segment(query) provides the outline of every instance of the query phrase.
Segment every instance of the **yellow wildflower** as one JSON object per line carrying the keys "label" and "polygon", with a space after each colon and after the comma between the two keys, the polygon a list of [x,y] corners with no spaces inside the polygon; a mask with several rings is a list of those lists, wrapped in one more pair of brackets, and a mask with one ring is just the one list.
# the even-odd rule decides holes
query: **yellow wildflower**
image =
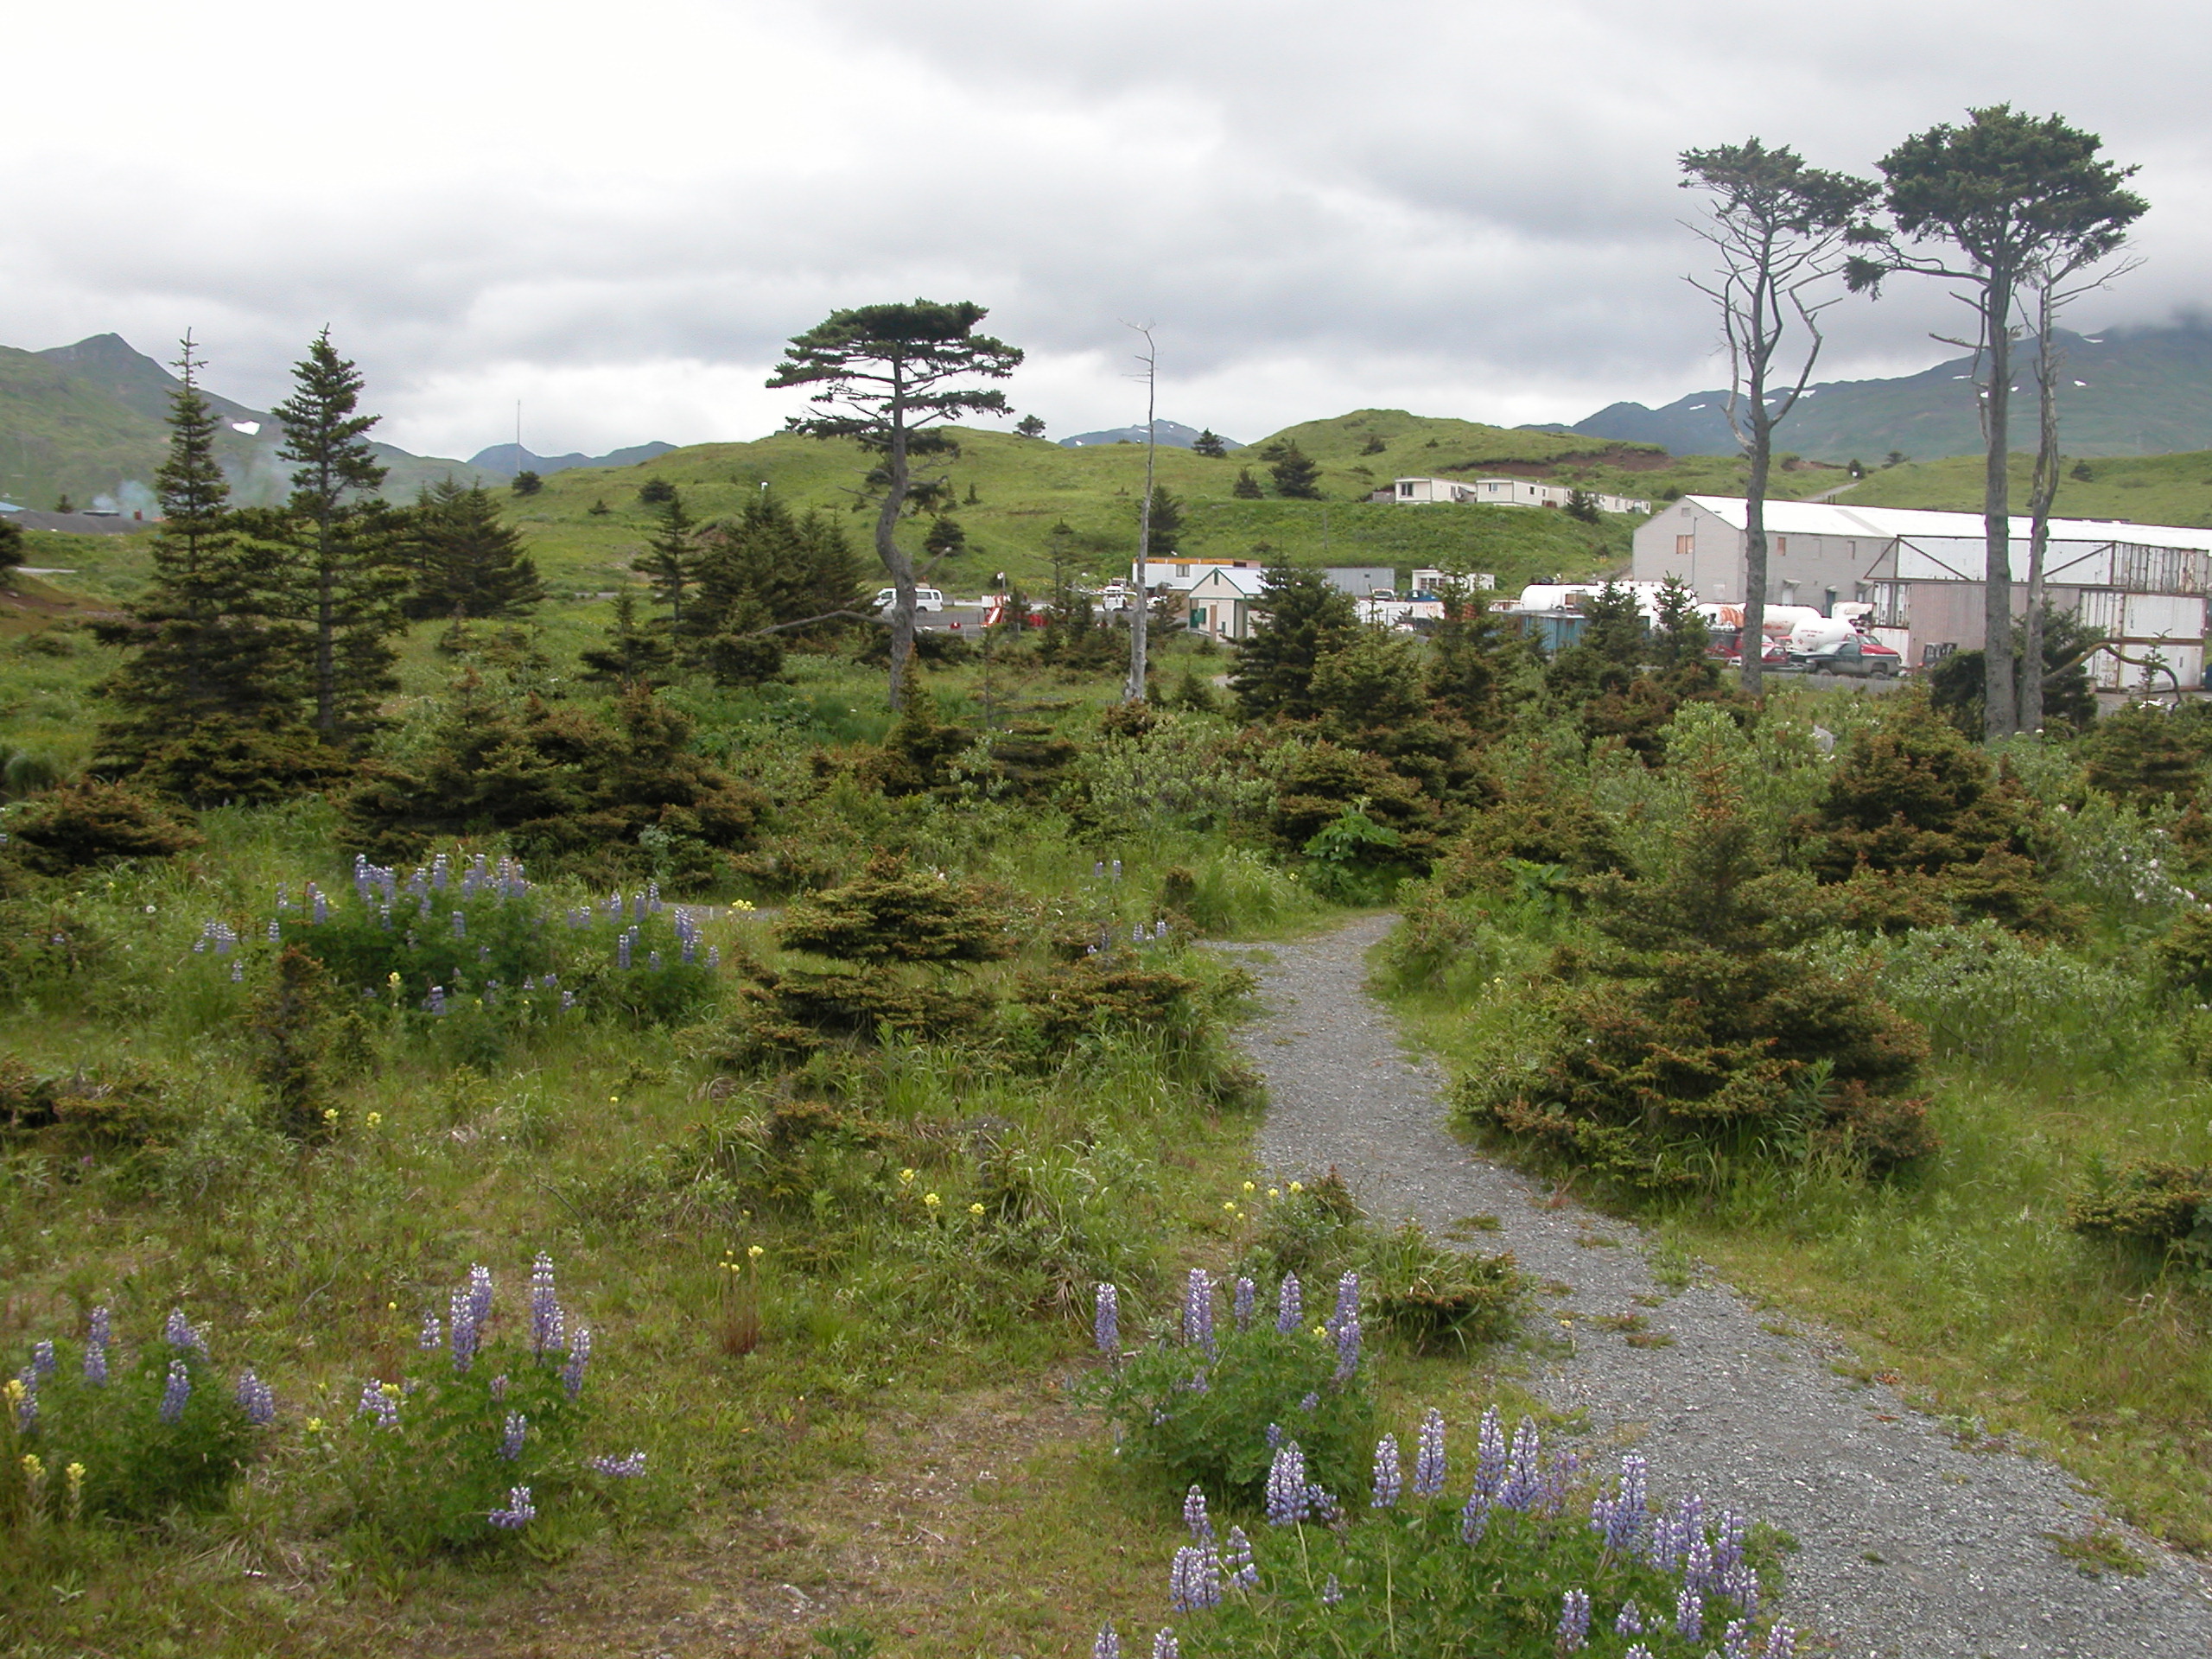
{"label": "yellow wildflower", "polygon": [[985,1213],[984,1206],[979,1201],[970,1204],[969,1213],[973,1216],[980,1217]]}
{"label": "yellow wildflower", "polygon": [[933,1210],[940,1205],[941,1202],[939,1195],[932,1192],[925,1194],[924,1200],[925,1205]]}
{"label": "yellow wildflower", "polygon": [[898,1173],[898,1179],[902,1185],[911,1185],[916,1177],[917,1172],[913,1167],[902,1167]]}
{"label": "yellow wildflower", "polygon": [[747,1253],[749,1258],[756,1261],[761,1257],[765,1253],[764,1248],[756,1243],[749,1247]]}

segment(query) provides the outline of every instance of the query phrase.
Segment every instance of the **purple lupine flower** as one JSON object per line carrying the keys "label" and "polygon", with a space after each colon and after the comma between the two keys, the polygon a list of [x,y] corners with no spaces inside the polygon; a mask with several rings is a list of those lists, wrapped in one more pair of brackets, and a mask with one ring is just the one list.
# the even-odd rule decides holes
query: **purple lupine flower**
{"label": "purple lupine flower", "polygon": [[642,1477],[645,1471],[646,1454],[642,1449],[635,1450],[622,1457],[600,1455],[587,1459],[588,1466],[602,1476],[617,1478],[635,1478]]}
{"label": "purple lupine flower", "polygon": [[1111,861],[1111,872],[1113,880],[1118,882],[1122,879],[1122,860],[1116,858]]}
{"label": "purple lupine flower", "polygon": [[1556,1516],[1565,1510],[1570,1490],[1580,1467],[1580,1455],[1573,1451],[1564,1451],[1555,1455],[1546,1467],[1541,1484],[1538,1508],[1546,1515]]}
{"label": "purple lupine flower", "polygon": [[1565,1592],[1557,1628],[1557,1648],[1561,1654],[1580,1651],[1586,1644],[1592,1611],[1590,1597],[1586,1591],[1576,1587]]}
{"label": "purple lupine flower", "polygon": [[1329,1323],[1332,1328],[1349,1321],[1357,1322],[1359,1284],[1357,1271],[1348,1271],[1340,1277],[1334,1311]]}
{"label": "purple lupine flower", "polygon": [[1232,1526],[1228,1535],[1227,1544],[1222,1554],[1222,1572],[1225,1582],[1235,1584],[1245,1588],[1256,1588],[1260,1580],[1253,1550],[1249,1539],[1240,1527]]}
{"label": "purple lupine flower", "polygon": [[1152,1659],[1179,1659],[1179,1645],[1172,1628],[1164,1628],[1156,1634],[1154,1643]]}
{"label": "purple lupine flower", "polygon": [[633,931],[626,930],[617,938],[617,965],[620,969],[626,971],[632,968]]}
{"label": "purple lupine flower", "polygon": [[435,855],[430,869],[430,880],[432,887],[442,892],[448,885],[449,867],[446,854],[441,853]]}
{"label": "purple lupine flower", "polygon": [[1618,1489],[1610,1505],[1605,1531],[1606,1549],[1621,1554],[1631,1549],[1648,1521],[1647,1461],[1639,1454],[1629,1452],[1622,1459]]}
{"label": "purple lupine flower", "polygon": [[1302,1292],[1299,1279],[1294,1272],[1284,1276],[1279,1290],[1277,1328],[1279,1332],[1287,1334],[1296,1332],[1302,1325]]}
{"label": "purple lupine flower", "polygon": [[480,1330],[471,1312],[471,1300],[466,1289],[456,1289],[450,1294],[448,1308],[448,1341],[455,1375],[466,1373],[472,1364],[480,1342]]}
{"label": "purple lupine flower", "polygon": [[1745,1561],[1744,1551],[1746,1527],[1745,1517],[1733,1509],[1723,1509],[1715,1525],[1712,1556],[1715,1586],[1727,1578]]}
{"label": "purple lupine flower", "polygon": [[1333,1527],[1340,1523],[1344,1518],[1343,1510],[1333,1494],[1318,1484],[1308,1482],[1306,1493],[1306,1499],[1315,1519],[1324,1524]]}
{"label": "purple lupine flower", "polygon": [[1266,1483],[1266,1515],[1270,1524],[1281,1527],[1295,1524],[1307,1519],[1311,1504],[1302,1450],[1296,1440],[1285,1440],[1276,1450]]}
{"label": "purple lupine flower", "polygon": [[1188,1274],[1182,1319],[1182,1334],[1186,1343],[1204,1348],[1211,1357],[1218,1351],[1214,1334],[1214,1286],[1210,1274],[1203,1268],[1193,1268]]}
{"label": "purple lupine flower", "polygon": [[533,1263],[531,1295],[532,1355],[540,1358],[565,1346],[565,1317],[558,1303],[556,1291],[554,1263],[549,1254],[540,1252]]}
{"label": "purple lupine flower", "polygon": [[574,992],[564,989],[560,993],[560,1007],[564,1011],[571,1009],[575,1006],[576,999]]}
{"label": "purple lupine flower", "polygon": [[466,912],[457,906],[450,914],[450,919],[453,936],[457,939],[467,938],[467,927]]}
{"label": "purple lupine flower", "polygon": [[91,1314],[89,1332],[83,1363],[84,1374],[87,1382],[96,1386],[104,1385],[108,1380],[108,1348],[111,1338],[109,1309],[104,1305],[95,1306]]}
{"label": "purple lupine flower", "polygon": [[1312,1414],[1318,1407],[1320,1399],[1318,1392],[1310,1391],[1300,1401],[1300,1408],[1303,1413]]}
{"label": "purple lupine flower", "polygon": [[592,1348],[592,1332],[588,1326],[579,1325],[569,1338],[567,1361],[563,1369],[562,1376],[568,1396],[572,1401],[580,1396]]}
{"label": "purple lupine flower", "polygon": [[442,986],[434,984],[430,988],[423,1006],[431,1015],[442,1018],[446,1013],[446,992]]}
{"label": "purple lupine flower", "polygon": [[1171,1566],[1170,1587],[1171,1607],[1179,1612],[1199,1611],[1217,1605],[1221,1596],[1217,1573],[1206,1549],[1185,1545],[1177,1549]]}
{"label": "purple lupine flower", "polygon": [[1121,1659],[1121,1649],[1118,1634],[1114,1626],[1109,1623],[1101,1628],[1094,1642],[1092,1659]]}
{"label": "purple lupine flower", "polygon": [[1325,1605],[1332,1607],[1340,1604],[1344,1597],[1340,1581],[1335,1573],[1331,1573],[1325,1578],[1319,1593],[1320,1599]]}
{"label": "purple lupine flower", "polygon": [[158,1417],[162,1423],[173,1425],[180,1420],[185,1410],[192,1391],[188,1369],[184,1358],[177,1357],[170,1362],[163,1394],[158,1409]]}
{"label": "purple lupine flower", "polygon": [[434,1310],[425,1313],[418,1338],[418,1348],[424,1351],[432,1351],[442,1345],[443,1333],[439,1319]]}
{"label": "purple lupine flower", "polygon": [[1751,1628],[1747,1621],[1738,1618],[1729,1623],[1724,1630],[1722,1651],[1723,1659],[1754,1659]]}
{"label": "purple lupine flower", "polygon": [[661,972],[664,965],[663,954],[658,949],[649,952],[648,963],[648,970],[656,973]]}
{"label": "purple lupine flower", "polygon": [[1794,1659],[1796,1650],[1794,1629],[1778,1624],[1769,1633],[1764,1650],[1764,1659]]}
{"label": "purple lupine flower", "polygon": [[1211,1542],[1214,1536],[1214,1529],[1208,1513],[1205,1497],[1201,1486],[1194,1483],[1188,1489],[1183,1504],[1183,1515],[1187,1529],[1193,1538],[1202,1543]]}
{"label": "purple lupine flower", "polygon": [[1507,1465],[1507,1452],[1498,1408],[1494,1404],[1487,1408],[1479,1423],[1474,1490],[1487,1501],[1496,1497],[1504,1478]]}
{"label": "purple lupine flower", "polygon": [[1094,1332],[1097,1351],[1109,1357],[1118,1357],[1120,1350],[1118,1319],[1118,1290],[1111,1282],[1103,1282],[1096,1285]]}
{"label": "purple lupine flower", "polygon": [[1684,1570],[1687,1585],[1702,1595],[1715,1588],[1713,1560],[1709,1538],[1701,1526],[1688,1541],[1685,1554]]}
{"label": "purple lupine flower", "polygon": [[1621,1635],[1641,1635],[1644,1630],[1641,1611],[1635,1600],[1631,1599],[1624,1605],[1615,1622],[1615,1632]]}
{"label": "purple lupine flower", "polygon": [[242,961],[233,961],[229,976],[232,983],[242,983],[244,979]]}
{"label": "purple lupine flower", "polygon": [[708,967],[713,970],[718,970],[721,965],[721,957],[718,946],[710,946],[708,952]]}
{"label": "purple lupine flower", "polygon": [[1432,1407],[1425,1412],[1420,1432],[1414,1472],[1414,1490],[1416,1497],[1431,1497],[1442,1493],[1446,1479],[1446,1463],[1444,1421],[1440,1411]]}
{"label": "purple lupine flower", "polygon": [[1373,1472],[1373,1491],[1370,1507],[1379,1510],[1395,1508],[1402,1491],[1403,1478],[1398,1446],[1395,1435],[1387,1433],[1378,1441],[1374,1456]]}
{"label": "purple lupine flower", "polygon": [[1235,1281],[1232,1306],[1232,1313],[1236,1329],[1241,1332],[1249,1327],[1253,1316],[1257,1287],[1249,1277],[1238,1276]]}
{"label": "purple lupine flower", "polygon": [[505,1508],[491,1510],[486,1518],[493,1526],[511,1530],[522,1529],[537,1517],[531,1486],[520,1485],[511,1490]]}
{"label": "purple lupine flower", "polygon": [[16,1379],[22,1386],[22,1395],[16,1406],[17,1426],[20,1430],[27,1433],[35,1427],[39,1411],[36,1376],[27,1367]]}
{"label": "purple lupine flower", "polygon": [[525,1444],[528,1430],[528,1420],[524,1414],[511,1410],[505,1416],[498,1454],[503,1459],[512,1461],[518,1458]]}
{"label": "purple lupine flower", "polygon": [[1360,1358],[1361,1344],[1361,1327],[1356,1313],[1350,1319],[1338,1325],[1334,1334],[1339,1360],[1333,1374],[1334,1380],[1342,1382],[1351,1378],[1356,1371]]}
{"label": "purple lupine flower", "polygon": [[41,1339],[34,1344],[30,1366],[32,1374],[41,1379],[53,1375],[56,1369],[54,1346],[52,1341]]}
{"label": "purple lupine flower", "polygon": [[469,1273],[467,1290],[469,1315],[473,1325],[480,1329],[491,1315],[493,1301],[493,1281],[490,1270],[480,1264],[472,1264]]}
{"label": "purple lupine flower", "polygon": [[241,1374],[237,1386],[236,1399],[250,1423],[257,1427],[264,1427],[275,1421],[276,1404],[272,1390],[249,1368]]}
{"label": "purple lupine flower", "polygon": [[1675,1618],[1675,1629],[1684,1641],[1694,1642],[1701,1636],[1703,1625],[1703,1597],[1695,1590],[1686,1586],[1678,1593]]}
{"label": "purple lupine flower", "polygon": [[203,1359],[207,1355],[203,1336],[192,1326],[180,1308],[172,1308],[164,1326],[164,1338],[172,1347],[182,1351],[197,1352]]}
{"label": "purple lupine flower", "polygon": [[1623,1656],[1623,1659],[1656,1659],[1650,1649],[1640,1642],[1631,1646]]}
{"label": "purple lupine flower", "polygon": [[373,1378],[365,1383],[357,1405],[356,1415],[368,1415],[376,1418],[380,1427],[389,1429],[397,1429],[399,1421],[398,1402],[395,1394],[386,1391],[385,1385]]}
{"label": "purple lupine flower", "polygon": [[1471,1492],[1461,1511],[1461,1535],[1464,1541],[1470,1545],[1478,1542],[1486,1529],[1491,1506],[1491,1498],[1478,1488]]}
{"label": "purple lupine flower", "polygon": [[1510,1510],[1526,1511],[1535,1508],[1542,1491],[1541,1474],[1541,1453],[1540,1435],[1532,1419],[1524,1416],[1516,1428],[1505,1477],[1497,1494],[1498,1505]]}
{"label": "purple lupine flower", "polygon": [[1283,1431],[1278,1423],[1270,1422],[1267,1427],[1264,1436],[1265,1441],[1271,1452],[1280,1448],[1284,1439]]}
{"label": "purple lupine flower", "polygon": [[318,925],[327,923],[328,917],[328,907],[326,895],[321,889],[310,884],[313,905],[313,922]]}
{"label": "purple lupine flower", "polygon": [[510,1378],[503,1373],[493,1377],[488,1386],[488,1391],[492,1399],[496,1402],[504,1402],[510,1385]]}
{"label": "purple lupine flower", "polygon": [[282,940],[281,921],[277,917],[272,916],[269,921],[266,931],[267,942],[271,944],[280,944]]}

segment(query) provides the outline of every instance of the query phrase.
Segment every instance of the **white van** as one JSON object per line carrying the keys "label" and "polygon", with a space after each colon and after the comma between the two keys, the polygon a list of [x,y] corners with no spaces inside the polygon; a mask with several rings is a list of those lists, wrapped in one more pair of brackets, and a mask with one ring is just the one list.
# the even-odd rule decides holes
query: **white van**
{"label": "white van", "polygon": [[[927,587],[917,587],[916,591],[916,610],[925,613],[942,612],[945,607],[946,601],[941,590]],[[874,601],[875,607],[887,613],[893,609],[896,598],[896,588],[887,587],[879,591]]]}

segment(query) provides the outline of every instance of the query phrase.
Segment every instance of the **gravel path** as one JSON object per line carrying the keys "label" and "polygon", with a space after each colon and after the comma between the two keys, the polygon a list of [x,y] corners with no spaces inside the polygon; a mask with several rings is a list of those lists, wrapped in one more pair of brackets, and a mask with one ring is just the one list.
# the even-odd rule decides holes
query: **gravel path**
{"label": "gravel path", "polygon": [[[2085,1576],[2041,1534],[2080,1536],[2102,1517],[2096,1498],[2054,1465],[2011,1452],[1974,1452],[1882,1385],[1853,1382],[1830,1369],[1843,1344],[1700,1277],[1676,1294],[1654,1278],[1649,1237],[1630,1224],[1554,1199],[1546,1186],[1474,1154],[1446,1132],[1443,1073],[1403,1047],[1392,1016],[1364,990],[1365,954],[1395,920],[1378,915],[1319,938],[1249,955],[1268,1012],[1243,1033],[1246,1047],[1269,1084],[1271,1104],[1259,1140],[1262,1163],[1281,1179],[1337,1166],[1377,1219],[1414,1216],[1435,1233],[1469,1216],[1495,1215],[1503,1225],[1482,1244],[1508,1248],[1550,1290],[1539,1300],[1565,1340],[1557,1352],[1531,1351],[1529,1386],[1560,1410],[1585,1409],[1594,1437],[1636,1440],[1662,1490],[1689,1487],[1789,1531],[1803,1546],[1788,1562],[1787,1617],[1827,1637],[1847,1659],[1991,1659],[2016,1654],[2071,1659],[2212,1655],[2212,1586],[2195,1563],[2120,1529],[2152,1568],[2146,1577]],[[1637,1346],[1592,1320],[1638,1313],[1672,1345]]]}

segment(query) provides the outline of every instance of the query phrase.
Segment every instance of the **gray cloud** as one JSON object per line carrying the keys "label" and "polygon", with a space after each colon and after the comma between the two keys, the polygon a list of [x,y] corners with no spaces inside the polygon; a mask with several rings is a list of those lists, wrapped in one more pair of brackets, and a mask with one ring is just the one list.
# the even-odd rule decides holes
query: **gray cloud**
{"label": "gray cloud", "polygon": [[[783,339],[836,306],[917,293],[972,295],[1035,359],[1013,394],[1066,430],[1128,417],[1124,317],[1159,324],[1172,414],[1248,434],[1365,403],[1503,420],[1572,418],[1618,396],[1669,397],[1711,379],[1712,324],[1681,277],[1695,260],[1675,155],[1757,131],[1827,165],[1864,171],[1904,133],[1996,99],[2065,112],[2145,169],[2144,269],[2082,315],[2105,327],[2205,302],[2212,154],[2196,110],[2212,53],[2194,7],[2107,5],[2088,35],[2077,8],[2035,0],[2007,8],[1994,49],[1987,7],[1964,0],[1870,0],[1848,18],[1743,0],[1572,0],[1544,8],[1411,0],[1378,5],[959,3],[922,12],[884,0],[832,0],[803,12],[756,0],[673,0],[622,19],[564,0],[532,10],[394,0],[372,40],[346,18],[251,0],[213,41],[144,0],[99,0],[36,22],[21,48],[47,61],[114,60],[118,74],[191,87],[202,118],[188,143],[164,99],[81,116],[70,87],[25,88],[17,130],[57,135],[0,160],[16,232],[0,256],[7,340],[35,346],[113,327],[156,353],[188,325],[209,343],[217,386],[266,403],[308,333],[327,321],[365,368],[395,442],[451,454],[505,436],[518,396],[537,448],[756,435],[787,404],[757,386]],[[1886,372],[1931,360],[1956,311],[1931,284],[1898,284],[1879,305],[1850,302],[1833,313],[1833,372]]]}

